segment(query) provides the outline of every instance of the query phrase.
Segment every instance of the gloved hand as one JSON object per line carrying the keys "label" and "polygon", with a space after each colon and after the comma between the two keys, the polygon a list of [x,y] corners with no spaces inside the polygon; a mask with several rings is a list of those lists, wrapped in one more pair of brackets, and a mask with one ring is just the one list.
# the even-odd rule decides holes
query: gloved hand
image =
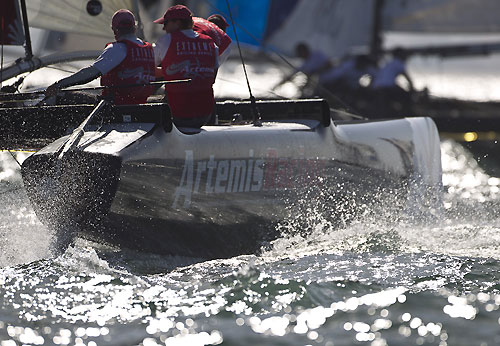
{"label": "gloved hand", "polygon": [[45,96],[48,97],[56,96],[57,94],[60,90],[61,89],[57,82],[47,87],[47,88],[45,92]]}

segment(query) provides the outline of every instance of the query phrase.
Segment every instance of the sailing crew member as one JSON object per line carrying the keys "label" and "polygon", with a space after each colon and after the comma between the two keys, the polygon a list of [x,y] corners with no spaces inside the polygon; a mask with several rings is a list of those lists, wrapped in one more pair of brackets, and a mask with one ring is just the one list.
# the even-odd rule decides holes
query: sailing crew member
{"label": "sailing crew member", "polygon": [[[107,44],[100,56],[89,66],[66,78],[62,79],[48,87],[45,93],[46,97],[55,96],[61,88],[87,83],[101,76],[101,85],[112,87],[103,89],[103,96],[111,98],[116,105],[129,104],[138,104],[145,103],[147,99],[153,92],[153,86],[129,87],[119,87],[124,85],[145,84],[155,80],[154,50],[151,44],[136,37],[137,27],[133,13],[125,9],[120,9],[112,16],[112,28],[116,41]],[[119,88],[111,88],[116,86]]]}
{"label": "sailing crew member", "polygon": [[[323,87],[318,90],[318,95],[324,95],[323,97],[328,98],[328,93],[331,93],[338,98],[344,103],[356,108],[361,107],[366,103],[364,99],[370,96],[370,92],[369,85],[374,76],[377,72],[375,60],[366,54],[360,54],[347,57],[335,67],[321,75],[319,79],[319,84]],[[325,92],[321,89],[325,89]]]}
{"label": "sailing crew member", "polygon": [[368,76],[372,79],[377,72],[374,61],[366,54],[362,54],[349,57],[344,60],[337,66],[324,73],[319,80],[319,83],[325,86],[331,91],[341,91],[345,89],[348,91],[355,91],[362,87],[360,83],[361,77]]}
{"label": "sailing crew member", "polygon": [[[408,57],[408,53],[403,49],[398,47],[392,51],[392,59],[388,62],[376,73],[370,86],[375,94],[377,102],[376,108],[378,113],[382,116],[408,115],[411,110],[412,95],[414,88],[412,80],[406,70],[406,61]],[[398,84],[398,77],[401,76],[406,83],[408,91]]]}
{"label": "sailing crew member", "polygon": [[166,97],[170,106],[174,123],[179,127],[191,127],[198,128],[207,123],[211,116],[215,106],[214,95],[212,86],[214,82],[218,66],[218,47],[209,36],[195,32],[193,28],[193,20],[191,11],[185,5],[174,5],[167,9],[163,17],[154,21],[155,23],[162,24],[166,34],[159,38],[154,47],[155,53],[155,62],[157,66],[161,65],[162,78],[166,80],[185,79],[192,79],[191,83],[183,85],[179,84],[165,84]]}
{"label": "sailing crew member", "polygon": [[406,51],[401,48],[397,48],[393,50],[392,55],[393,59],[386,63],[376,74],[371,86],[375,89],[388,88],[393,88],[398,87],[397,80],[398,76],[403,76],[408,84],[409,90],[413,90],[413,84],[411,79],[406,70],[406,62],[408,55]]}
{"label": "sailing crew member", "polygon": [[279,86],[287,82],[293,78],[299,71],[305,74],[309,77],[313,75],[320,75],[320,79],[322,74],[330,70],[333,66],[328,56],[319,50],[313,50],[305,43],[301,42],[296,45],[295,50],[296,56],[302,59],[303,63],[291,73],[284,78],[276,85],[272,88],[273,90]]}
{"label": "sailing crew member", "polygon": [[194,31],[208,36],[212,38],[219,49],[219,66],[226,60],[229,55],[231,49],[232,41],[230,37],[226,34],[226,30],[229,25],[228,24],[223,16],[219,14],[215,14],[210,16],[206,19],[198,17],[193,17],[193,23],[194,21],[193,29]]}

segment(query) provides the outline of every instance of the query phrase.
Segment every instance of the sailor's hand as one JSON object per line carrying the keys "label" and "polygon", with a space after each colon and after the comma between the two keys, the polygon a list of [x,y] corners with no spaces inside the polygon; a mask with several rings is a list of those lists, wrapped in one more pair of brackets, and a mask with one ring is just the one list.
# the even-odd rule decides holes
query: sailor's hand
{"label": "sailor's hand", "polygon": [[48,97],[56,96],[60,90],[60,88],[57,84],[56,82],[48,87],[47,88],[45,92],[45,96]]}

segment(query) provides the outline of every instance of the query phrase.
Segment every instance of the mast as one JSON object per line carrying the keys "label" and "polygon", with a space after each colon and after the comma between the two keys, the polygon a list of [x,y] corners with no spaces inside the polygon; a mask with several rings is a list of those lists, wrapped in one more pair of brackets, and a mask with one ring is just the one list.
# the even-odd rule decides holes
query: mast
{"label": "mast", "polygon": [[23,22],[24,28],[26,45],[25,46],[26,60],[31,60],[33,56],[30,34],[28,20],[26,5],[25,0],[21,0],[21,6]]}
{"label": "mast", "polygon": [[373,22],[372,33],[371,45],[370,50],[371,55],[377,62],[379,58],[382,51],[382,14],[385,3],[385,0],[374,0]]}

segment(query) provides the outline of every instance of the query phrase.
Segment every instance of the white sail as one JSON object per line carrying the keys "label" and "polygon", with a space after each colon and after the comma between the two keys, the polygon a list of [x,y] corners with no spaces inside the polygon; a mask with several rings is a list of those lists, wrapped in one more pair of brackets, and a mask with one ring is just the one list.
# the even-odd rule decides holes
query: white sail
{"label": "white sail", "polygon": [[129,9],[137,15],[138,11],[137,0],[104,0],[100,1],[96,0],[28,0],[26,2],[29,22],[30,26],[57,31],[74,33],[113,38],[113,34],[110,26],[113,13],[117,10],[122,8]]}
{"label": "white sail", "polygon": [[371,42],[373,27],[373,8],[374,2],[369,0],[324,0],[320,1],[302,0],[296,6],[282,26],[266,41],[267,45],[276,48],[285,54],[293,54],[296,43],[305,42],[313,49],[321,50],[333,58],[339,58],[350,52],[354,47],[368,47]]}

